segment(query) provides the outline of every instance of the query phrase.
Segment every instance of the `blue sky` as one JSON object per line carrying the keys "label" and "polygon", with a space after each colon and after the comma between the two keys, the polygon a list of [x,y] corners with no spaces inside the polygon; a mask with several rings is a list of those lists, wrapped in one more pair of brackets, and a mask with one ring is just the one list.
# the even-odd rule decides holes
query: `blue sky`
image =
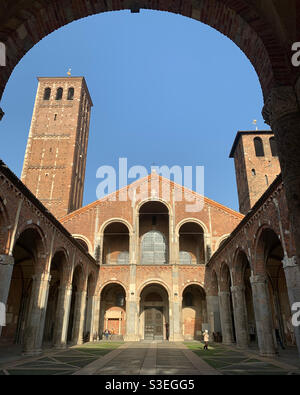
{"label": "blue sky", "polygon": [[96,200],[96,189],[99,181],[96,177],[96,170],[103,165],[110,165],[118,169],[118,158],[128,157],[128,166],[142,165],[149,169],[154,162],[157,166],[205,166],[205,196],[234,209],[238,209],[237,193],[233,160],[228,157],[237,130],[253,130],[252,120],[257,118],[259,128],[268,129],[260,115],[263,102],[261,88],[255,71],[250,62],[235,44],[217,31],[197,21],[181,16],[165,12],[142,10],[139,14],[133,14],[128,11],[110,12],[86,18],[72,23],[54,32],[42,40],[28,52],[16,67],[8,83],[0,105],[6,113],[0,124],[1,141],[0,156],[19,177],[21,172],[37,86],[36,76],[65,76],[70,66],[74,76],[85,75],[94,104],[91,120],[85,183],[84,205]]}

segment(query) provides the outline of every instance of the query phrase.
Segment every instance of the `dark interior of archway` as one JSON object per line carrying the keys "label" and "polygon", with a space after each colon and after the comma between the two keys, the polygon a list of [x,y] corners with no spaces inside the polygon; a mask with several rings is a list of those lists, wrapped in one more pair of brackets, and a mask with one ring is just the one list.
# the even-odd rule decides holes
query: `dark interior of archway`
{"label": "dark interior of archway", "polygon": [[39,234],[33,229],[26,229],[19,237],[13,250],[13,255],[15,263],[13,270],[7,303],[7,325],[2,328],[1,339],[0,337],[1,343],[11,343],[22,344],[27,320],[32,286],[32,282],[36,267],[36,258],[38,254],[38,249],[41,242]]}
{"label": "dark interior of archway", "polygon": [[80,266],[77,266],[74,271],[73,275],[72,284],[72,291],[70,309],[68,327],[67,341],[72,343],[73,339],[73,330],[75,318],[75,308],[77,292],[80,290],[82,284],[83,278],[83,274],[82,270]]}
{"label": "dark interior of archway", "polygon": [[49,344],[53,344],[55,324],[57,321],[57,306],[58,302],[59,288],[61,284],[62,276],[62,271],[66,261],[64,253],[60,251],[53,256],[51,263],[50,270],[50,275],[51,277],[49,287],[47,307],[46,314],[44,330],[43,342]]}
{"label": "dark interior of archway", "polygon": [[287,345],[290,345],[294,344],[294,333],[291,321],[291,313],[285,276],[282,262],[284,257],[284,253],[281,242],[273,230],[268,229],[263,232],[262,237],[264,244],[265,258],[269,292],[272,315],[273,327],[278,347],[283,348]]}
{"label": "dark interior of archway", "polygon": [[184,338],[187,340],[196,340],[202,339],[203,330],[208,329],[208,321],[206,303],[206,297],[204,289],[197,285],[193,284],[184,289],[182,303],[182,312],[183,330]]}
{"label": "dark interior of archway", "polygon": [[203,228],[195,222],[189,222],[184,224],[180,227],[179,234],[179,256],[180,264],[205,264],[205,258],[204,235]]}
{"label": "dark interior of archway", "polygon": [[129,264],[129,231],[126,225],[120,222],[115,222],[110,224],[106,227],[104,231],[103,246],[103,255],[102,259],[103,264]]}

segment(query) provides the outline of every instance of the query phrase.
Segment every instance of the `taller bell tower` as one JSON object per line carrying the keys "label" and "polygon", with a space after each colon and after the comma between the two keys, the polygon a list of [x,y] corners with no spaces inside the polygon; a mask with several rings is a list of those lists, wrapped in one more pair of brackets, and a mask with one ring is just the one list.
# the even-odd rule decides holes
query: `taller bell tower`
{"label": "taller bell tower", "polygon": [[93,105],[84,77],[39,77],[38,85],[28,141],[25,155],[21,180],[33,193],[56,217],[60,218],[82,206],[85,172],[91,108]]}

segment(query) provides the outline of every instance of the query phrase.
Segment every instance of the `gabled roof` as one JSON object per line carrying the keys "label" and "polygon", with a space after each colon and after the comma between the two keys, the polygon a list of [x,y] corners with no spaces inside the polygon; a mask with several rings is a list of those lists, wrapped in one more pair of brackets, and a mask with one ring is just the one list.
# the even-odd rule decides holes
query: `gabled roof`
{"label": "gabled roof", "polygon": [[153,176],[157,177],[162,182],[166,182],[170,183],[170,186],[176,188],[181,189],[182,191],[186,190],[196,197],[204,198],[204,203],[222,210],[240,219],[244,219],[244,215],[213,200],[201,195],[194,191],[172,181],[167,178],[160,175],[156,173],[152,173],[147,176],[137,180],[130,184],[120,189],[113,192],[106,196],[101,199],[95,201],[79,209],[68,214],[59,220],[63,222],[68,219],[74,216],[82,213],[108,200],[111,196],[119,194],[123,190],[131,188],[136,185],[137,188],[139,184],[141,184],[146,181],[150,181]]}

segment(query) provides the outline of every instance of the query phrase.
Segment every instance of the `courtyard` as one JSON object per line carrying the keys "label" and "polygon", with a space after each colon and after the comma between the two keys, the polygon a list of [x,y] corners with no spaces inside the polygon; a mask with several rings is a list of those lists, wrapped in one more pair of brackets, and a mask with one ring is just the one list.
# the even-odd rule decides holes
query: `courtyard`
{"label": "courtyard", "polygon": [[13,358],[8,349],[2,356],[0,362],[0,375],[143,375],[232,375],[300,375],[300,365],[296,350],[291,348],[283,351],[277,358],[264,358],[259,356],[256,350],[241,351],[235,348],[217,344],[210,345],[209,350],[205,351],[201,342],[196,341],[180,343],[159,341],[146,342],[128,342],[102,341],[71,347],[65,350],[46,350],[39,357],[21,357],[16,353]]}

